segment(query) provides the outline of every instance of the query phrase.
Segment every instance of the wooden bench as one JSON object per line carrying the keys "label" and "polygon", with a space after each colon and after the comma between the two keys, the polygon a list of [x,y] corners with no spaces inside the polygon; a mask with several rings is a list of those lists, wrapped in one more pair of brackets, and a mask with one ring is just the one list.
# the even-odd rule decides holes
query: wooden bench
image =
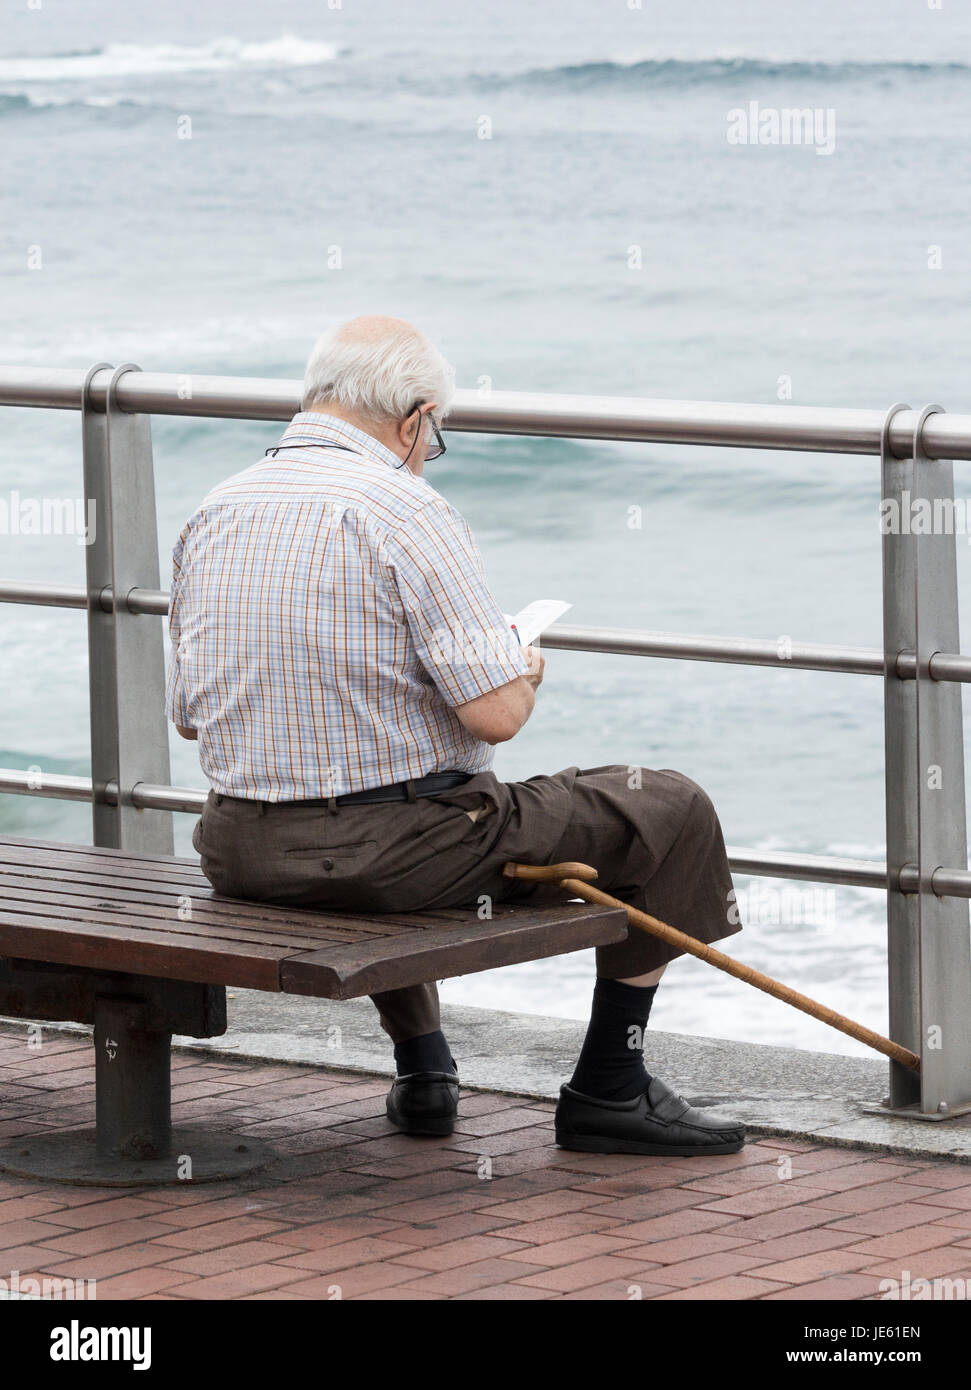
{"label": "wooden bench", "polygon": [[95,1026],[96,1129],[36,1135],[0,1149],[0,1170],[52,1180],[121,1185],[159,1182],[215,1180],[260,1166],[273,1154],[256,1141],[171,1128],[171,1036],[213,1037],[226,1031],[225,986],[345,999],[624,940],[628,929],[625,913],[571,901],[553,907],[495,904],[492,919],[480,920],[475,910],[460,908],[412,914],[335,914],[223,897],[213,892],[196,859],[139,855],[119,850],[0,835],[0,1016],[38,1021],[71,1021]]}

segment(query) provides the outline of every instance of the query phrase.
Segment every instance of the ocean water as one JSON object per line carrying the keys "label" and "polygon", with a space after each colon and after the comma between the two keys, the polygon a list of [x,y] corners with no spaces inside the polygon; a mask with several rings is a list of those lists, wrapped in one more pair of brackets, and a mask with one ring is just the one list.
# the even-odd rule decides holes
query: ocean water
{"label": "ocean water", "polygon": [[[441,0],[301,0],[171,3],[48,0],[5,7],[0,38],[0,250],[4,362],[56,366],[135,361],[146,370],[299,377],[313,340],[327,324],[366,311],[411,317],[442,345],[464,387],[773,402],[788,379],[793,403],[882,408],[899,399],[969,411],[971,11],[952,0],[750,0],[746,3],[546,0],[456,7]],[[881,641],[877,463],[869,458],[455,435],[428,477],[461,508],[478,536],[498,599],[510,611],[539,595],[572,599],[574,623],[876,645]],[[613,762],[679,768],[707,787],[732,844],[880,858],[884,843],[882,691],[873,678],[552,652],[535,717],[495,758],[501,777]],[[887,1028],[883,894],[794,884],[804,896],[776,911],[783,884],[738,878],[747,926],[727,950],[882,1032]],[[89,772],[85,632],[79,613],[3,606],[0,663],[4,693],[0,764],[79,774]],[[662,1029],[860,1054],[851,1040],[692,960],[669,969],[651,1020]],[[179,526],[217,480],[253,462],[280,434],[277,425],[157,419],[154,430],[163,583]],[[0,418],[0,495],[78,496],[81,445],[76,414],[5,409]],[[583,1018],[593,983],[592,955],[584,953],[445,983],[443,999]],[[750,106],[833,112],[835,147],[729,143],[730,112]],[[84,554],[71,538],[1,536],[4,575],[82,582]],[[0,825],[9,832],[87,841],[90,813],[67,803],[0,797]],[[194,749],[172,736],[173,781],[202,786]],[[967,544],[958,538],[964,615],[971,597]],[[177,852],[190,853],[191,817],[176,817]],[[955,466],[958,495],[971,489],[967,465]]]}

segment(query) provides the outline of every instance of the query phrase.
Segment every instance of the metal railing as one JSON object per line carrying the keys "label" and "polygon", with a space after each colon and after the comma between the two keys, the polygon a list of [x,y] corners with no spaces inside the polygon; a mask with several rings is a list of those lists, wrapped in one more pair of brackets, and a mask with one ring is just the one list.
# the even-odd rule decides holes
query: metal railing
{"label": "metal railing", "polygon": [[[890,1035],[922,1058],[919,1075],[891,1061],[889,1111],[930,1119],[971,1110],[971,953],[960,683],[971,681],[971,657],[959,653],[954,532],[915,533],[908,528],[883,535],[884,648],[880,649],[558,625],[542,639],[551,648],[881,676],[885,690],[887,862],[729,847],[731,866],[738,873],[880,888],[887,890]],[[300,408],[301,382],[143,373],[136,367],[99,365],[88,370],[0,368],[0,405],[79,410],[82,420],[85,497],[94,500],[99,521],[95,542],[88,546],[85,587],[0,580],[0,601],[82,609],[88,614],[92,763],[91,779],[0,768],[0,791],[91,802],[96,843],[149,853],[173,854],[172,811],[199,814],[207,791],[171,785],[166,721],[160,695],[165,678],[162,628],[140,618],[167,614],[169,595],[160,588],[150,414],[286,421]],[[457,392],[446,425],[455,431],[875,455],[881,462],[882,498],[902,507],[913,499],[953,503],[953,459],[971,459],[971,416],[948,415],[938,406],[875,411],[506,393]]]}

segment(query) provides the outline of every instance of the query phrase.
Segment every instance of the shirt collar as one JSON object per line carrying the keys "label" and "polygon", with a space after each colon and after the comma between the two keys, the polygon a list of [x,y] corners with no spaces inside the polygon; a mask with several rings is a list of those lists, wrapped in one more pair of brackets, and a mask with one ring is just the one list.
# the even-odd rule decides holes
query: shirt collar
{"label": "shirt collar", "polygon": [[340,418],[318,411],[301,411],[294,416],[281,438],[280,447],[302,443],[339,444],[374,461],[383,462],[396,469],[403,467],[402,460],[377,439]]}

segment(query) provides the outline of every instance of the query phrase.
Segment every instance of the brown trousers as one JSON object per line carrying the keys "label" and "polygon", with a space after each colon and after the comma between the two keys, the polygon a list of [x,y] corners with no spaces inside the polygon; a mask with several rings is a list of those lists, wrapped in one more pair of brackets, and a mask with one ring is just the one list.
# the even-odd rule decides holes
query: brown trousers
{"label": "brown trousers", "polygon": [[[409,801],[334,807],[238,800],[211,792],[192,836],[208,881],[221,894],[322,910],[407,912],[476,903],[484,894],[496,901],[562,902],[570,896],[556,885],[537,885],[502,877],[506,860],[543,864],[574,860],[599,869],[598,886],[708,944],[742,930],[733,906],[732,883],[721,828],[710,799],[698,785],[678,772],[615,765],[583,770],[575,767],[513,783],[502,783],[489,771],[450,791]],[[437,986],[433,982],[373,995],[384,1029],[395,1042],[438,1030],[440,1021]],[[653,970],[682,952],[634,928],[626,941],[596,948],[597,975],[615,979],[631,978]]]}

